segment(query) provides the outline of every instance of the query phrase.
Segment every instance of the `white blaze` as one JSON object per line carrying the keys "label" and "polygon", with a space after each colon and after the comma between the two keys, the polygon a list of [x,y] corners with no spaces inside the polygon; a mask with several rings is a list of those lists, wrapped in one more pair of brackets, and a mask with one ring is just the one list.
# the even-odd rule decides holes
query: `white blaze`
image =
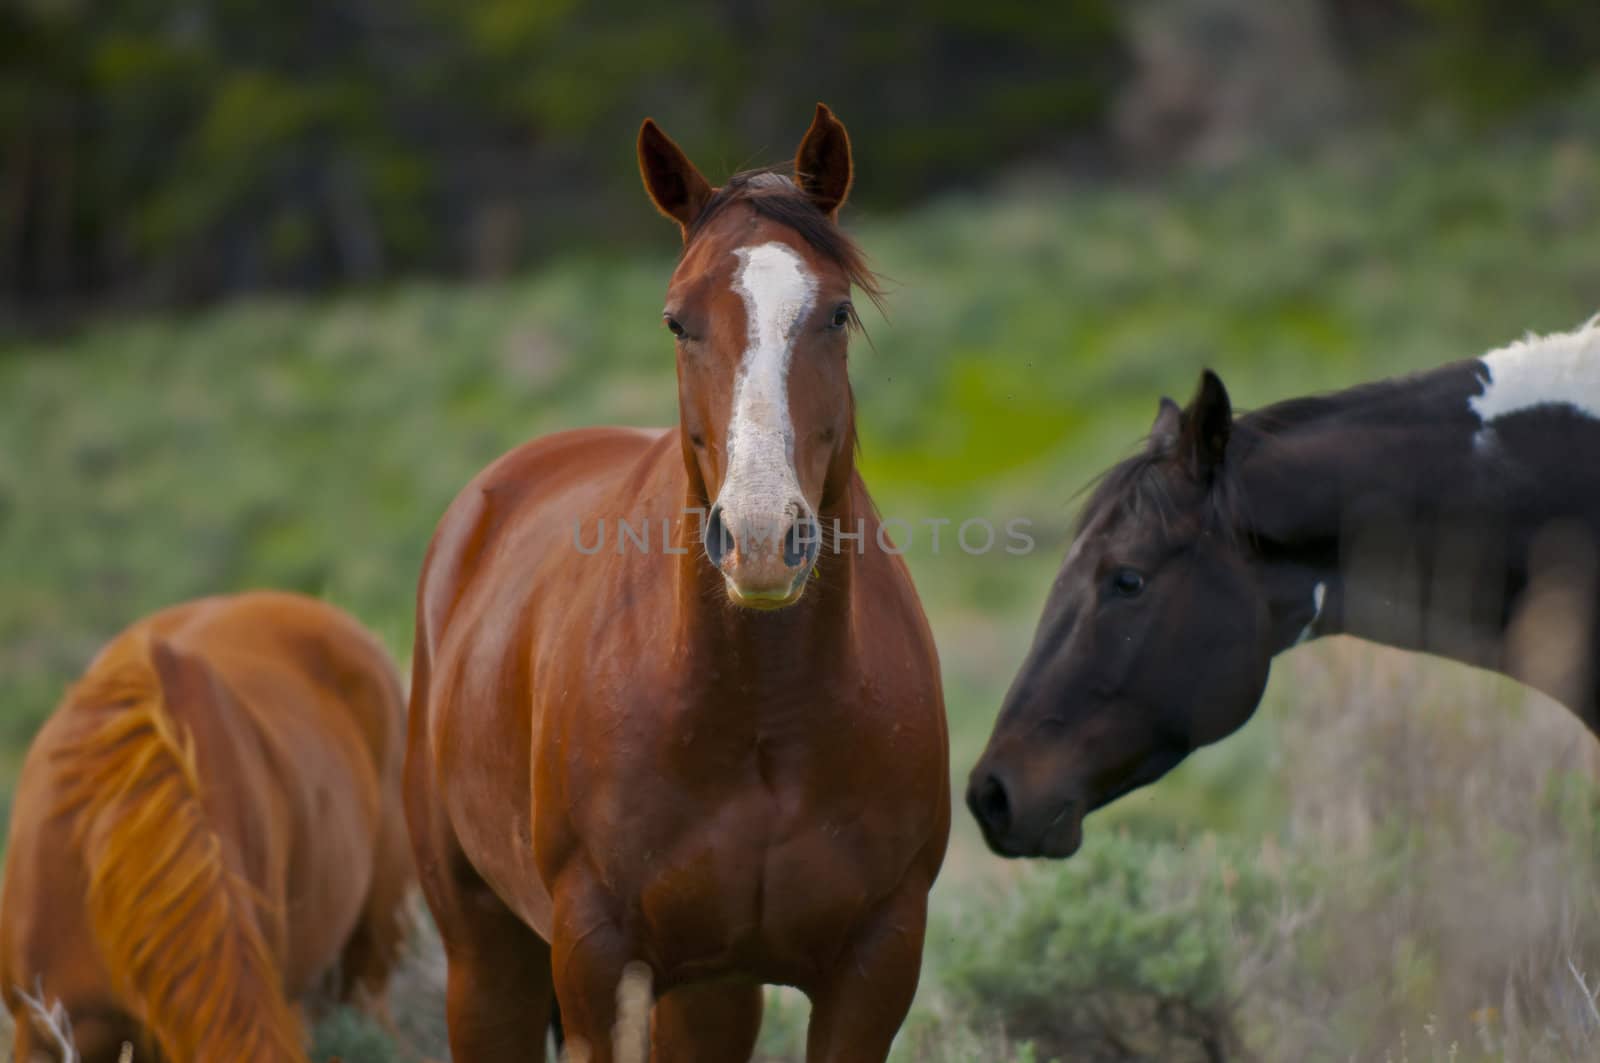
{"label": "white blaze", "polygon": [[749,337],[735,384],[729,434],[729,470],[718,499],[726,510],[739,515],[779,517],[783,508],[801,495],[793,463],[794,438],[787,392],[787,378],[796,332],[813,305],[817,283],[799,255],[782,243],[773,242],[734,251],[740,262],[733,285],[744,301]]}
{"label": "white blaze", "polygon": [[1470,398],[1470,405],[1484,425],[1477,438],[1478,445],[1486,444],[1491,423],[1496,419],[1543,405],[1562,405],[1590,418],[1600,419],[1600,315],[1573,332],[1526,338],[1486,354],[1480,360],[1488,379],[1482,394]]}

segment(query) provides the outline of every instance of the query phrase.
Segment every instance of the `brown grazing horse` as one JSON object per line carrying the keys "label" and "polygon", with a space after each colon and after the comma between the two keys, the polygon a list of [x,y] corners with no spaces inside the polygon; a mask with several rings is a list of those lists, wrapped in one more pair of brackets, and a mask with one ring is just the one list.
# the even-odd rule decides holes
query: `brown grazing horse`
{"label": "brown grazing horse", "polygon": [[0,915],[0,988],[15,1023],[14,1059],[55,1058],[57,1038],[23,997],[64,1007],[79,1055],[87,1063],[118,1059],[122,1043],[175,1063],[305,1060],[302,1023],[290,1000],[338,975],[340,994],[378,1003],[405,932],[402,903],[413,879],[400,807],[404,702],[396,671],[379,643],[345,614],[306,597],[266,592],[199,600],[160,611],[127,629],[104,649],[45,725],[27,754],[14,801]]}
{"label": "brown grazing horse", "polygon": [[[681,423],[669,430],[583,429],[536,439],[494,462],[459,495],[439,524],[420,583],[405,796],[420,876],[448,952],[448,1028],[456,1060],[540,1060],[554,991],[568,1039],[609,1061],[619,979],[628,963],[648,965],[656,994],[651,1033],[656,1060],[747,1060],[759,1030],[762,983],[797,985],[812,999],[809,1061],[883,1060],[918,982],[928,892],[943,859],[949,824],[947,740],[935,647],[905,567],[877,545],[878,517],[854,465],[855,433],[846,358],[852,284],[872,291],[859,254],[834,221],[852,180],[846,129],[821,105],[796,157],[796,178],[746,174],[715,190],[653,122],[645,121],[637,145],[645,185],[656,206],[683,229],[685,249],[668,288],[665,319],[676,346]],[[619,531],[612,546],[592,548],[601,526]],[[841,533],[819,559],[819,526]],[[643,549],[618,522],[649,534]]]}
{"label": "brown grazing horse", "polygon": [[1079,847],[1084,815],[1163,775],[1195,748],[1227,737],[1254,713],[1274,655],[1311,638],[1340,632],[1455,659],[1515,676],[1562,701],[1593,730],[1600,731],[1600,553],[1600,323],[1600,317],[1573,333],[1536,338],[1423,374],[1280,403],[1235,419],[1221,381],[1208,371],[1187,410],[1163,399],[1146,449],[1107,473],[1083,510],[1077,534],[1051,592],[1032,648],[1005,701],[987,751],[972,772],[968,801],[991,847],[1003,855],[1068,856]]}

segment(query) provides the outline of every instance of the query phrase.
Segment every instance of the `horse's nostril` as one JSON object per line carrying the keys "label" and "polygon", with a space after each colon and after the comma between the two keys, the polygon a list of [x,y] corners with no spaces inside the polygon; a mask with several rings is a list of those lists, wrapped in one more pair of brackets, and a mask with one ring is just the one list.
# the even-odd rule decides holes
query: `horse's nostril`
{"label": "horse's nostril", "polygon": [[1009,828],[1011,817],[1010,803],[1006,787],[996,774],[991,773],[974,785],[969,793],[968,803],[975,817],[984,825],[994,832],[1003,833]]}
{"label": "horse's nostril", "polygon": [[733,542],[722,518],[722,508],[719,504],[713,506],[708,514],[704,528],[703,540],[707,556],[715,568],[721,568],[725,557]]}
{"label": "horse's nostril", "polygon": [[785,537],[783,555],[784,563],[791,568],[797,568],[811,563],[816,558],[819,546],[819,532],[816,520],[809,516],[803,516],[793,523]]}

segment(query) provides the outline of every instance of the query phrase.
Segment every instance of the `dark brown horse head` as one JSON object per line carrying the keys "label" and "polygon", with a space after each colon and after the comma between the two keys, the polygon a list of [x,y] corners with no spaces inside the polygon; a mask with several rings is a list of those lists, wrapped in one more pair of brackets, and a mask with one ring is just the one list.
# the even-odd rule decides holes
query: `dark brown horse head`
{"label": "dark brown horse head", "polygon": [[1268,634],[1267,603],[1241,546],[1224,462],[1233,415],[1222,382],[1208,371],[1186,410],[1163,398],[1146,450],[1109,471],[1085,506],[1073,543],[1052,589],[1029,654],[1006,698],[989,745],[971,775],[968,802],[991,847],[1003,855],[1068,856],[1080,846],[1083,816],[1172,769],[1193,749],[1226,736],[1249,718],[1264,688],[1273,648]]}
{"label": "dark brown horse head", "polygon": [[851,288],[877,293],[860,253],[835,222],[853,179],[849,140],[843,125],[821,104],[795,158],[795,178],[768,172],[741,174],[714,190],[686,155],[649,119],[640,130],[638,152],[645,187],[657,208],[681,227],[685,249],[669,285],[663,317],[676,342],[682,444],[689,481],[699,501],[709,506],[704,528],[707,557],[721,572],[733,603],[775,609],[800,599],[823,539],[818,518],[844,493],[852,472],[854,437],[853,407],[846,361],[848,334],[856,321]]}

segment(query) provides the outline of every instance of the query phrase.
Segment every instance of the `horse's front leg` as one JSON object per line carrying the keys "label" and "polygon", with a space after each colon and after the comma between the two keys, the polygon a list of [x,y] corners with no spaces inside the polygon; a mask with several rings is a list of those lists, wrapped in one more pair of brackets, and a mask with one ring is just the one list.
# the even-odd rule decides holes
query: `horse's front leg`
{"label": "horse's front leg", "polygon": [[827,975],[811,990],[812,1011],[807,1044],[806,1063],[882,1063],[909,1008],[918,982],[926,921],[928,883],[920,881],[902,886],[872,917],[862,923]]}
{"label": "horse's front leg", "polygon": [[617,920],[615,899],[590,875],[574,870],[564,873],[552,893],[553,906],[552,961],[555,986],[567,1048],[572,1057],[595,1063],[613,1063],[612,1035],[617,1016],[617,993],[625,966],[630,958],[628,943]]}

